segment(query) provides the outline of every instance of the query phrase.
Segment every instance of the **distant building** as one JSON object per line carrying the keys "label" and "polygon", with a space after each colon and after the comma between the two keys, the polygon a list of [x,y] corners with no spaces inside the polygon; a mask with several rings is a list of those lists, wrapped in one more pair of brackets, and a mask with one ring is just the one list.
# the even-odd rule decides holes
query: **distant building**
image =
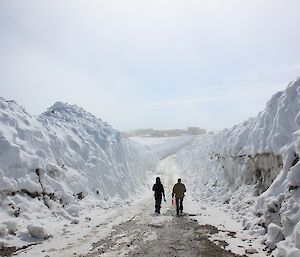
{"label": "distant building", "polygon": [[205,134],[207,133],[205,129],[202,129],[198,127],[189,127],[186,129],[179,129],[159,130],[155,130],[150,128],[144,129],[140,129],[124,132],[122,132],[122,136],[127,137],[135,137],[133,136],[142,137],[173,137],[185,135],[198,135]]}
{"label": "distant building", "polygon": [[193,135],[207,134],[206,133],[206,129],[202,129],[198,127],[188,127],[187,130],[188,134]]}

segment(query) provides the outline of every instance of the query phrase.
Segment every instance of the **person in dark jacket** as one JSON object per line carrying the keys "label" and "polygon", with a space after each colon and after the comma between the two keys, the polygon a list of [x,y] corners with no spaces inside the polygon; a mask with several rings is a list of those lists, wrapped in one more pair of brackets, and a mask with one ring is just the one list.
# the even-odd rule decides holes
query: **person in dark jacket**
{"label": "person in dark jacket", "polygon": [[162,185],[159,177],[156,178],[156,182],[153,186],[152,190],[154,191],[155,203],[155,212],[159,214],[160,214],[160,211],[162,198],[163,196],[165,201],[165,194],[163,185]]}
{"label": "person in dark jacket", "polygon": [[186,191],[185,185],[182,182],[181,184],[181,179],[179,178],[177,183],[174,185],[172,193],[172,197],[173,199],[175,194],[176,206],[176,210],[178,216],[180,211],[181,214],[183,211],[183,202],[184,194]]}

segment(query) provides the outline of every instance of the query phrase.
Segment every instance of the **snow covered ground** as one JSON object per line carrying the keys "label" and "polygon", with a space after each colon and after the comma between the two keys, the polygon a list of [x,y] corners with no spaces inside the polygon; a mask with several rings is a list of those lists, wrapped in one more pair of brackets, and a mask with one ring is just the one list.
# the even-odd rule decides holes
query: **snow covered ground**
{"label": "snow covered ground", "polygon": [[287,89],[274,95],[265,108],[258,116],[233,127],[213,135],[207,135],[200,137],[190,146],[177,153],[177,162],[181,165],[182,176],[187,177],[187,185],[193,192],[193,199],[210,206],[217,206],[228,213],[253,235],[260,235],[267,250],[277,256],[286,256],[291,257],[300,256],[300,166],[299,158],[300,149],[300,79],[288,85]]}
{"label": "snow covered ground", "polygon": [[[172,187],[178,178],[177,174],[181,173],[180,168],[176,162],[175,156],[172,156],[160,162],[151,180],[153,184],[156,176],[160,176],[165,187],[167,199],[167,202],[162,204],[161,216],[157,216],[153,214],[154,204],[153,194],[150,186],[145,192],[135,203],[127,207],[104,210],[100,206],[91,210],[85,209],[80,216],[78,224],[73,225],[66,223],[63,230],[58,230],[54,237],[49,238],[40,245],[30,247],[19,252],[16,256],[23,257],[28,257],[46,255],[50,257],[73,256],[95,256],[107,256],[120,257],[135,251],[140,244],[148,245],[153,241],[157,241],[158,235],[157,230],[152,228],[160,228],[166,230],[167,238],[158,245],[156,250],[161,253],[168,250],[168,241],[172,241],[176,235],[166,224],[170,224],[176,227],[179,220],[185,217],[181,217],[177,218],[175,214],[175,207],[171,205],[171,193]],[[207,206],[203,203],[199,204],[192,200],[192,193],[188,187],[187,196],[184,202],[184,213],[191,215],[193,219],[197,219],[199,223],[204,225],[211,224],[219,229],[218,233],[211,236],[210,240],[233,252],[240,254],[245,254],[246,250],[256,249],[257,253],[250,255],[256,257],[266,254],[261,250],[259,239],[254,236],[250,235],[248,231],[243,231],[241,224],[231,219],[230,215],[216,207],[211,206]],[[180,238],[181,248],[190,243],[185,238]],[[132,237],[140,237],[139,242],[135,242]],[[228,242],[226,247],[223,241]],[[98,244],[103,241],[105,244]],[[142,229],[144,225],[147,229]],[[229,232],[231,236],[227,236]],[[196,244],[200,244],[197,240]],[[150,251],[148,254],[152,256]]]}
{"label": "snow covered ground", "polygon": [[0,98],[0,213],[0,247],[19,246],[35,243],[55,235],[69,224],[76,224],[81,221],[84,210],[100,209],[105,212],[105,210],[126,205],[134,200],[136,196],[142,194],[148,185],[148,178],[152,174],[159,159],[178,149],[192,140],[191,138],[174,138],[167,142],[155,145],[164,150],[154,152],[149,148],[138,143],[121,137],[119,132],[115,130],[109,125],[78,106],[61,103],[56,103],[37,118],[29,114],[15,102]]}

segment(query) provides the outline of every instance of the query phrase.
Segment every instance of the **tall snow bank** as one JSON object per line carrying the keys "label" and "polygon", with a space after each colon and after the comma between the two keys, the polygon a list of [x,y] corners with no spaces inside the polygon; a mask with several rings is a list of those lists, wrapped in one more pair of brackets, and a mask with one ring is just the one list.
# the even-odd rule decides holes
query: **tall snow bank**
{"label": "tall snow bank", "polygon": [[126,199],[132,193],[136,193],[136,189],[139,188],[146,176],[146,171],[153,170],[156,158],[145,149],[137,144],[121,137],[119,132],[115,130],[109,125],[83,109],[75,105],[71,105],[60,103],[56,103],[46,112],[39,116],[39,120],[48,131],[49,145],[56,164],[63,168],[69,167],[77,172],[80,177],[84,176],[85,182],[85,187],[78,191],[78,183],[72,183],[72,189],[77,190],[77,194],[82,192],[84,194],[92,192],[99,195],[104,198],[120,197],[122,199]]}
{"label": "tall snow bank", "polygon": [[[154,170],[158,157],[148,149],[135,142],[121,137],[119,132],[115,130],[109,125],[76,105],[60,103],[55,104],[37,118],[32,116],[14,101],[10,101],[0,98],[0,225],[3,237],[9,233],[16,233],[8,225],[12,220],[17,219],[22,231],[32,222],[40,220],[58,219],[65,218],[73,222],[74,213],[78,216],[81,209],[80,205],[81,199],[92,202],[99,201],[101,206],[105,207],[128,201],[143,189],[147,183],[148,172]],[[28,231],[32,235],[38,230],[34,228]]]}
{"label": "tall snow bank", "polygon": [[95,194],[104,199],[116,197],[123,199],[128,198],[130,193],[135,193],[146,175],[146,171],[153,169],[155,157],[142,147],[135,143],[120,137],[120,133],[104,122],[77,106],[60,103],[56,103],[44,113],[37,118],[33,117],[14,102],[0,99],[0,175],[1,179],[0,191],[12,194],[18,192],[22,192],[32,196],[43,194],[65,203],[71,202],[78,197],[83,197],[89,194]]}
{"label": "tall snow bank", "polygon": [[[233,215],[243,223],[246,229],[250,228],[257,233],[268,233],[267,244],[273,250],[276,246],[278,256],[287,256],[292,248],[300,249],[299,229],[300,211],[300,164],[299,160],[300,146],[300,79],[289,84],[286,90],[275,94],[268,103],[264,111],[257,116],[231,128],[215,134],[199,138],[198,142],[178,153],[177,159],[182,168],[196,199],[210,200],[228,204],[228,208],[234,210]],[[280,233],[280,237],[271,235],[275,226]],[[249,213],[251,208],[256,217]]]}

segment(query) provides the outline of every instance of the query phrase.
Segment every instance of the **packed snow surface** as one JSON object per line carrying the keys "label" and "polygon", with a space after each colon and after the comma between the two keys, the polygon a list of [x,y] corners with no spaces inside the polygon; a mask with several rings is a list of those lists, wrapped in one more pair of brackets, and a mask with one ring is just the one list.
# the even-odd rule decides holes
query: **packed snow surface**
{"label": "packed snow surface", "polygon": [[188,187],[192,188],[194,198],[200,201],[213,203],[222,206],[244,225],[244,229],[249,229],[255,234],[264,235],[264,242],[268,251],[276,249],[273,253],[279,256],[300,256],[300,164],[299,160],[300,150],[300,79],[289,84],[285,91],[279,92],[272,97],[264,110],[258,116],[233,127],[212,135],[206,135],[199,138],[197,142],[177,153],[177,160],[182,166],[182,175],[188,179]]}
{"label": "packed snow surface", "polygon": [[10,245],[22,245],[31,242],[30,236],[36,239],[44,239],[54,234],[51,224],[65,220],[73,224],[79,223],[78,218],[83,208],[93,208],[97,206],[104,209],[122,205],[131,201],[148,186],[148,177],[153,171],[158,160],[193,140],[189,137],[182,137],[174,138],[165,144],[161,144],[163,151],[158,152],[131,140],[123,138],[120,133],[98,118],[77,106],[58,102],[38,117],[32,116],[14,101],[10,101],[0,98],[0,203],[0,240],[1,246]]}

